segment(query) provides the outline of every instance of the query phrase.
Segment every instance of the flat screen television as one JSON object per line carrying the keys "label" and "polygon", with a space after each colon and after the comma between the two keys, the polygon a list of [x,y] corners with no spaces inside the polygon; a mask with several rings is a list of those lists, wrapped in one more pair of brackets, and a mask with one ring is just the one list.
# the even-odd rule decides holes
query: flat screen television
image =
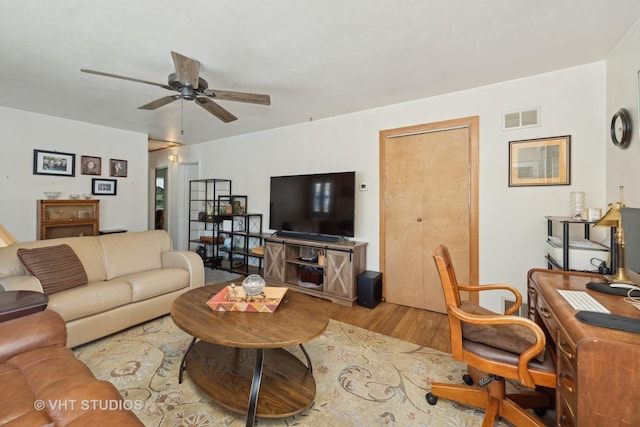
{"label": "flat screen television", "polygon": [[339,172],[315,174],[280,176],[271,177],[270,186],[270,203],[269,228],[276,231],[277,235],[288,237],[296,237],[320,240],[336,241],[343,237],[354,237],[355,197],[355,172]]}

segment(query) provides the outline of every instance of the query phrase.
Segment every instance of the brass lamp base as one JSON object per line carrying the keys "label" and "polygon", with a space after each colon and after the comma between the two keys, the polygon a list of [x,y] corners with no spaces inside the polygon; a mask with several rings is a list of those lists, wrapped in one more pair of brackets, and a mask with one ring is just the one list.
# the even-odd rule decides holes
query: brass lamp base
{"label": "brass lamp base", "polygon": [[626,270],[622,268],[618,268],[615,275],[606,275],[604,276],[605,280],[606,280],[611,283],[619,283],[630,284],[635,285],[635,281],[634,283],[626,274]]}

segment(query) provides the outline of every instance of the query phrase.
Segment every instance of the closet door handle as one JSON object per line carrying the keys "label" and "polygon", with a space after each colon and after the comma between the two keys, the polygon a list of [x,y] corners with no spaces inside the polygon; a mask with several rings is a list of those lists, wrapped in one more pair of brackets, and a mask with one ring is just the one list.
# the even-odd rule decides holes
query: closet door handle
{"label": "closet door handle", "polygon": [[422,218],[418,217],[417,220],[417,222],[422,222]]}

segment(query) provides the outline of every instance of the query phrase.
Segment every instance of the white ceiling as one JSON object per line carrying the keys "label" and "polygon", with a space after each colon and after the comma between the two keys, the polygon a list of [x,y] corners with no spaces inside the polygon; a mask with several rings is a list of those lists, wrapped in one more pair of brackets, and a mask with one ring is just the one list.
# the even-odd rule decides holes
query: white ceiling
{"label": "white ceiling", "polygon": [[[640,17],[640,0],[347,0],[97,0],[2,0],[0,14],[0,102],[2,106],[149,134],[150,138],[191,144],[364,110],[603,60]],[[81,67],[162,83],[173,70],[172,50],[201,61],[200,76],[207,80],[210,88],[271,94],[271,107],[226,101],[217,101],[239,119],[226,125],[190,101],[177,101],[154,111],[138,110],[139,106],[175,92],[149,85],[81,73]]]}

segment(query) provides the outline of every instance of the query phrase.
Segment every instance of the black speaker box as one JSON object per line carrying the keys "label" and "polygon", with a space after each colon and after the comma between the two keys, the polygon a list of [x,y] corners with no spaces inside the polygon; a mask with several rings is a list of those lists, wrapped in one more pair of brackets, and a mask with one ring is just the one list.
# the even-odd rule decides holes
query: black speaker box
{"label": "black speaker box", "polygon": [[382,301],[382,273],[373,271],[366,271],[357,276],[357,304],[364,307],[373,308]]}

